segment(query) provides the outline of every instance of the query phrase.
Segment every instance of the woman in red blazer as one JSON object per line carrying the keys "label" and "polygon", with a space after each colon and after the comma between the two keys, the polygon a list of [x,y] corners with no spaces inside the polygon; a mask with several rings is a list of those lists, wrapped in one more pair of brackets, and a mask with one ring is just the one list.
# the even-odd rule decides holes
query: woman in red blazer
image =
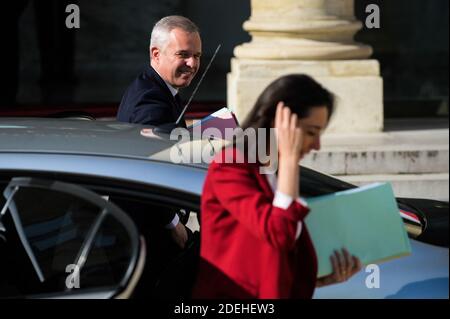
{"label": "woman in red blazer", "polygon": [[[333,110],[333,95],[309,77],[304,75],[289,75],[276,80],[266,88],[257,101],[242,127],[245,131],[253,129],[257,138],[253,140],[246,139],[244,143],[237,142],[231,147],[225,148],[210,165],[204,186],[201,205],[201,259],[193,294],[193,298],[311,298],[316,286],[345,281],[362,268],[359,260],[344,250],[330,257],[333,265],[334,274],[317,280],[317,258],[306,226],[303,222],[309,210],[306,204],[299,199],[299,160],[313,149],[320,149],[320,134],[327,125]],[[276,128],[276,138],[278,149],[273,150],[274,143],[268,147],[258,143],[260,135],[268,132],[270,128]],[[263,163],[260,158],[252,163],[250,152],[265,148],[270,152],[270,162]],[[264,168],[274,167],[278,163],[278,174],[261,174]],[[262,138],[267,146],[270,142],[270,138]]]}

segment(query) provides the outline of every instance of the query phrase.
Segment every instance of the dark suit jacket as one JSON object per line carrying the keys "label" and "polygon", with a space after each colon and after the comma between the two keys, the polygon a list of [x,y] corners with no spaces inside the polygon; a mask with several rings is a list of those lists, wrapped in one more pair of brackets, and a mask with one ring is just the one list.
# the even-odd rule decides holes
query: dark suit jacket
{"label": "dark suit jacket", "polygon": [[[144,68],[142,73],[133,81],[126,91],[123,97],[117,113],[117,120],[122,122],[146,124],[155,126],[167,123],[174,123],[182,112],[183,106],[175,99],[164,81],[152,67],[149,65]],[[184,119],[179,123],[182,128],[186,126]]]}
{"label": "dark suit jacket", "polygon": [[[122,99],[117,115],[117,120],[122,122],[146,124],[155,126],[167,123],[174,123],[178,118],[182,111],[182,106],[180,102],[176,100],[164,81],[152,67],[149,65],[144,68],[142,73],[133,81],[126,91]],[[162,208],[160,211],[161,220],[167,225],[175,216],[176,212]],[[182,119],[179,126],[186,127],[184,119]]]}
{"label": "dark suit jacket", "polygon": [[295,200],[286,210],[272,205],[274,194],[265,176],[259,173],[259,165],[243,161],[236,163],[238,158],[243,159],[240,152],[233,148],[228,148],[219,153],[210,165],[203,189],[201,203],[201,256],[196,283],[193,292],[193,298],[230,298],[234,299],[251,298],[273,299],[284,298],[311,298],[315,288],[317,273],[317,257],[306,226],[303,222],[300,237],[296,239],[297,222],[304,220],[310,210]]}

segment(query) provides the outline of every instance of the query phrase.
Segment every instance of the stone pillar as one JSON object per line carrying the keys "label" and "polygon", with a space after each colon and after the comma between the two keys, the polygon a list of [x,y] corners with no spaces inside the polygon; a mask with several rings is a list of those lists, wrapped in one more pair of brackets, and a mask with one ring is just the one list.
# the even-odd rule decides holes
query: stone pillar
{"label": "stone pillar", "polygon": [[370,46],[354,42],[354,34],[362,28],[362,23],[354,18],[354,0],[251,0],[252,11],[250,19],[244,23],[244,29],[252,35],[251,42],[237,46],[234,51],[235,57],[231,62],[231,71],[228,75],[228,105],[236,114],[241,122],[249,112],[261,91],[271,82],[280,76],[293,73],[304,73],[313,77],[335,94],[337,98],[337,110],[327,130],[328,133],[379,132],[383,127],[383,113],[382,80],[378,61],[368,59],[373,52]]}

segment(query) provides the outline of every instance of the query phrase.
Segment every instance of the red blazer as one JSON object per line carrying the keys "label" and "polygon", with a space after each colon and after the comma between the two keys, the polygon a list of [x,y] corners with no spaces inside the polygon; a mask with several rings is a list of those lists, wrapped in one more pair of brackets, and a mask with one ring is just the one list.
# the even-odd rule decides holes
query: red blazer
{"label": "red blazer", "polygon": [[198,275],[193,292],[193,298],[261,298],[265,299],[286,298],[311,298],[315,288],[317,273],[317,258],[306,225],[302,224],[302,230],[299,239],[295,239],[297,223],[305,218],[309,210],[295,200],[286,210],[272,206],[274,194],[265,176],[259,173],[259,166],[255,164],[225,164],[224,157],[235,159],[241,155],[235,150],[229,148],[221,153],[222,163],[211,162],[203,189],[201,204],[201,258]]}

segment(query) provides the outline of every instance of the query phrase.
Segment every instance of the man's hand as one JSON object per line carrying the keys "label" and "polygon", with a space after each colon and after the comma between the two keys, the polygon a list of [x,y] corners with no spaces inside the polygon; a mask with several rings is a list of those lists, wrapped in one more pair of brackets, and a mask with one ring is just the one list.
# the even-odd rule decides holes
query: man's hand
{"label": "man's hand", "polygon": [[348,251],[344,248],[340,254],[337,250],[330,258],[333,268],[333,273],[327,276],[318,279],[315,287],[319,287],[347,281],[348,279],[361,270],[362,266],[360,260],[356,257],[350,255]]}
{"label": "man's hand", "polygon": [[170,230],[171,232],[171,236],[175,243],[182,249],[184,249],[185,246],[188,239],[188,236],[187,231],[184,225],[180,222],[174,227],[176,228],[174,228]]}

